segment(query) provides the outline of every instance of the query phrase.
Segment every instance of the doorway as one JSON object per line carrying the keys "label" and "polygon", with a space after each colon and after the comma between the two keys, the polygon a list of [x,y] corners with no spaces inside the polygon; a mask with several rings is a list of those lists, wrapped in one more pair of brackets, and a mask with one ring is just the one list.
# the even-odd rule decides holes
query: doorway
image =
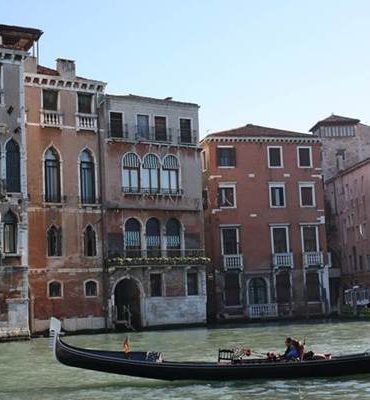
{"label": "doorway", "polygon": [[130,278],[127,278],[120,281],[116,286],[114,293],[114,298],[115,310],[114,321],[117,327],[122,326],[132,327],[136,329],[141,327],[140,297],[140,290],[136,281]]}

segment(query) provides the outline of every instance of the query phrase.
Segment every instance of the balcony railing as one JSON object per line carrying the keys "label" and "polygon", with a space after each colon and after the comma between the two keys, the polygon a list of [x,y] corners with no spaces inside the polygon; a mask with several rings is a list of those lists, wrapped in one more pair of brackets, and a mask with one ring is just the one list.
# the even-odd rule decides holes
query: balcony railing
{"label": "balcony railing", "polygon": [[273,317],[277,317],[278,315],[278,307],[276,303],[268,303],[266,304],[256,304],[248,305],[248,317],[251,318],[260,318]]}
{"label": "balcony railing", "polygon": [[179,129],[178,132],[179,136],[178,137],[178,141],[180,144],[189,145],[196,145],[197,143],[197,131],[195,130],[183,130]]}
{"label": "balcony railing", "polygon": [[324,263],[323,252],[319,251],[315,251],[317,252],[304,252],[303,255],[303,264],[305,268],[314,267],[323,267]]}
{"label": "balcony railing", "polygon": [[96,132],[97,132],[97,115],[95,114],[87,114],[77,113],[76,116],[76,122],[77,130],[90,130]]}
{"label": "balcony railing", "polygon": [[183,189],[179,188],[178,189],[172,188],[149,188],[133,186],[129,187],[125,186],[122,187],[122,192],[126,194],[139,194],[137,195],[147,194],[160,195],[169,196],[173,195],[175,196],[179,196],[183,194]]}
{"label": "balcony railing", "polygon": [[128,126],[127,124],[123,124],[122,129],[118,129],[117,127],[114,128],[110,127],[109,136],[113,139],[128,139],[129,137],[129,133]]}
{"label": "balcony railing", "polygon": [[44,127],[61,127],[63,124],[63,115],[61,112],[49,110],[41,110],[41,126]]}
{"label": "balcony railing", "polygon": [[292,268],[293,266],[293,254],[291,253],[277,253],[273,254],[273,264],[274,268]]}
{"label": "balcony railing", "polygon": [[357,305],[368,305],[370,302],[370,292],[368,288],[363,288],[355,287],[345,291],[344,296],[345,300],[345,304],[353,306],[356,304]]}
{"label": "balcony railing", "polygon": [[223,265],[225,272],[226,270],[237,269],[242,269],[243,267],[243,258],[242,254],[237,254],[231,255],[227,254],[229,255],[223,255]]}
{"label": "balcony railing", "polygon": [[154,127],[149,127],[148,129],[144,129],[141,127],[136,126],[136,140],[140,141],[161,142],[171,142],[172,138],[172,130],[171,128],[167,128],[159,130],[158,128]]}

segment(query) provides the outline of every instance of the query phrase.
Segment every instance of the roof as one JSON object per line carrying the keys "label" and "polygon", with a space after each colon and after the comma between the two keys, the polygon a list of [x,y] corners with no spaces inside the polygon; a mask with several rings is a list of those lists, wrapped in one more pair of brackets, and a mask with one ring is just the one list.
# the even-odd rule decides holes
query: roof
{"label": "roof", "polygon": [[43,33],[41,30],[33,28],[24,27],[8,25],[0,24],[0,35],[2,38],[2,47],[15,49],[27,51],[31,48],[34,42],[38,40]]}
{"label": "roof", "polygon": [[359,123],[360,121],[359,119],[351,118],[333,114],[328,117],[316,123],[309,131],[313,132],[317,129],[322,126],[326,126],[345,125],[353,125]]}
{"label": "roof", "polygon": [[358,162],[358,163],[352,165],[343,170],[339,171],[338,173],[327,180],[326,183],[330,183],[334,181],[339,177],[344,176],[370,163],[370,157],[368,158],[367,158]]}
{"label": "roof", "polygon": [[[45,66],[39,65],[37,65],[37,74],[53,76],[60,76],[60,73],[55,69],[50,68]],[[74,78],[81,80],[89,81],[93,81],[93,79],[89,79],[84,77],[77,76]]]}
{"label": "roof", "polygon": [[172,97],[167,97],[163,99],[149,97],[136,95],[132,94],[126,95],[113,95],[109,94],[108,97],[113,98],[119,99],[123,99],[137,101],[145,101],[147,102],[171,105],[186,105],[196,107],[200,108],[199,107],[199,105],[195,103],[176,101],[173,100]]}
{"label": "roof", "polygon": [[272,128],[256,125],[250,124],[246,125],[238,128],[212,133],[205,138],[216,137],[234,137],[236,136],[259,137],[315,137],[317,136],[307,133],[303,133]]}

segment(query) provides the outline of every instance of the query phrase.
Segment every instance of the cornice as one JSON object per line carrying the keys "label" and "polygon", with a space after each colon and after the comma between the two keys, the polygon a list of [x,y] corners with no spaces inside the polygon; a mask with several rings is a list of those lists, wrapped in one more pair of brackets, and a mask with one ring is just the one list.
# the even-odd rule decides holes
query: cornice
{"label": "cornice", "polygon": [[220,142],[218,143],[227,142],[239,142],[262,143],[272,143],[276,142],[295,143],[321,143],[320,138],[304,137],[285,137],[265,136],[261,137],[253,136],[234,137],[230,136],[218,136],[216,137],[211,137],[205,138],[200,142]]}

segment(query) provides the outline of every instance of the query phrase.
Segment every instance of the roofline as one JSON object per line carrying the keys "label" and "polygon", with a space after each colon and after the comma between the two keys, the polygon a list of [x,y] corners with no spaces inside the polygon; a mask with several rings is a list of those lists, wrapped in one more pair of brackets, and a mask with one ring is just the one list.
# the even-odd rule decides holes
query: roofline
{"label": "roofline", "polygon": [[314,131],[321,126],[326,126],[345,125],[354,125],[360,123],[360,121],[359,119],[351,118],[346,119],[348,120],[336,121],[325,121],[325,119],[317,122],[309,131],[312,132]]}
{"label": "roofline", "polygon": [[306,142],[321,143],[321,139],[316,135],[306,134],[308,135],[302,136],[298,135],[296,136],[290,135],[292,136],[264,135],[248,135],[226,136],[215,136],[209,135],[200,140],[200,144],[207,142],[269,142],[273,141],[278,142]]}
{"label": "roofline", "polygon": [[148,102],[158,103],[163,104],[163,103],[167,104],[176,105],[185,105],[200,108],[199,104],[194,103],[172,100],[172,98],[164,98],[166,99],[155,98],[131,94],[125,95],[106,94],[107,99],[108,98],[113,98],[125,100],[136,101],[140,101],[140,100]]}
{"label": "roofline", "polygon": [[10,25],[0,24],[0,31],[3,30],[11,30],[19,32],[27,33],[33,36],[33,39],[37,41],[41,36],[44,32],[41,30],[34,28],[25,27],[13,25]]}
{"label": "roofline", "polygon": [[325,181],[325,183],[331,183],[337,179],[338,178],[348,174],[349,173],[369,163],[370,163],[370,157],[367,158],[339,172],[334,176]]}

